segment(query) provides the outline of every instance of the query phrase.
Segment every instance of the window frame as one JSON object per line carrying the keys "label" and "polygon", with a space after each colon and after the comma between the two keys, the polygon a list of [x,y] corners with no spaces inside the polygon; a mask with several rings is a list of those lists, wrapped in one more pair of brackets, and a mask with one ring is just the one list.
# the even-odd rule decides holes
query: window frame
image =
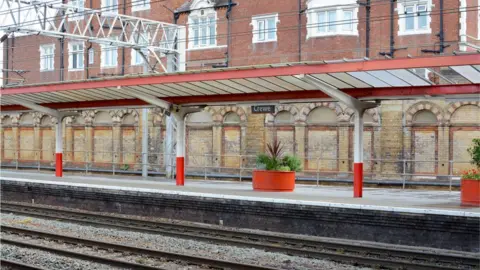
{"label": "window frame", "polygon": [[[405,2],[397,2],[398,22],[398,36],[410,35],[427,34],[432,34],[431,25],[431,14],[432,0],[416,0],[414,1],[410,0]],[[425,17],[426,22],[425,27],[420,28],[420,20],[422,16],[426,16]],[[413,20],[413,29],[407,29],[407,20]],[[424,6],[425,10],[420,12],[420,7]],[[407,9],[411,9],[413,12],[407,12]]]}
{"label": "window frame", "polygon": [[[251,26],[253,27],[252,32],[252,43],[259,43],[278,42],[278,28],[277,26],[280,22],[278,18],[278,13],[273,13],[275,14],[270,14],[256,15],[252,17]],[[273,20],[274,26],[273,31],[270,30],[269,26],[269,20]],[[260,30],[260,23],[264,24],[263,25],[263,30]],[[270,37],[269,33],[273,33],[273,37]],[[262,33],[264,38],[260,38]]]}
{"label": "window frame", "polygon": [[[309,8],[306,13],[307,19],[307,39],[314,37],[337,36],[359,36],[358,27],[358,4],[348,4],[350,5],[334,6],[324,6]],[[344,27],[343,21],[345,21],[345,13],[349,13],[351,17],[348,23],[348,29]],[[334,14],[334,22],[341,22],[339,23],[331,23],[332,14]],[[326,21],[321,23],[321,13]]]}
{"label": "window frame", "polygon": [[[217,12],[212,8],[205,8],[207,9],[196,10],[191,12],[188,19],[188,48],[191,49],[209,49],[207,48],[217,47]],[[200,21],[205,18],[205,22],[203,25]],[[205,30],[204,38],[202,34],[202,30]],[[213,36],[211,35],[213,27]],[[202,41],[205,41],[205,44],[202,44]]]}
{"label": "window frame", "polygon": [[[135,12],[145,10],[149,10],[150,8],[150,0],[132,0],[132,12]],[[140,2],[140,1],[144,2],[143,3],[142,5],[136,4]]]}
{"label": "window frame", "polygon": [[[118,0],[101,0],[102,17],[103,16],[114,16],[118,14],[118,9],[119,5]],[[114,5],[106,5],[111,3],[106,3],[109,2],[116,2],[116,4]],[[116,8],[112,7],[115,6]]]}
{"label": "window frame", "polygon": [[[42,44],[44,45],[40,45],[40,70],[41,72],[50,71],[54,71],[55,69],[55,44]],[[51,54],[46,55],[48,54],[45,53],[47,49],[52,49]],[[50,58],[52,62],[44,62],[47,61],[47,56],[49,60]],[[49,65],[48,66],[48,67],[45,66]]]}
{"label": "window frame", "polygon": [[[116,68],[118,65],[118,48],[117,46],[113,46],[109,44],[101,44],[101,68]],[[115,55],[116,56],[112,57],[111,56],[112,62],[114,58],[115,60],[115,64],[110,65],[106,65],[106,53],[108,53],[111,51],[113,55],[113,51]],[[114,39],[118,40],[118,37],[113,37],[110,39]],[[115,48],[116,49],[111,49],[111,48]]]}
{"label": "window frame", "polygon": [[[83,12],[85,8],[85,0],[69,0],[69,5],[74,7],[78,9],[77,11],[78,15],[74,13],[70,14],[68,18],[70,20],[76,21],[79,20],[83,20],[84,18]],[[83,5],[80,5],[81,4]]]}
{"label": "window frame", "polygon": [[93,47],[92,47],[88,49],[88,64],[94,64],[94,60],[95,54]]}
{"label": "window frame", "polygon": [[[79,71],[84,70],[85,66],[85,44],[82,42],[70,42],[69,45],[68,49],[69,49],[68,53],[69,65],[69,71]],[[73,67],[74,60],[74,56],[81,59],[82,66],[80,68],[78,65],[79,62],[77,58],[77,61],[76,59],[77,67]],[[81,50],[75,49],[77,50],[72,49],[76,46],[81,46],[79,45],[83,46]]]}

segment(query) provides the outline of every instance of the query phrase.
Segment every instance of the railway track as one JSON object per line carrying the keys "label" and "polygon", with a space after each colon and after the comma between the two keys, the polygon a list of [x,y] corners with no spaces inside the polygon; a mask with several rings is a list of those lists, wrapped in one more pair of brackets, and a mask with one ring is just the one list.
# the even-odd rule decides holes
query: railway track
{"label": "railway track", "polygon": [[459,254],[418,251],[376,246],[369,246],[339,241],[325,241],[248,232],[243,232],[202,226],[168,223],[116,216],[82,212],[71,210],[53,208],[15,203],[2,202],[2,212],[12,213],[43,218],[55,219],[98,226],[110,227],[141,232],[154,233],[175,237],[253,248],[276,252],[280,252],[292,255],[331,260],[340,262],[372,266],[379,266],[394,269],[402,268],[410,269],[480,269],[480,261],[477,254],[463,253]]}
{"label": "railway track", "polygon": [[2,269],[29,270],[45,270],[47,269],[43,268],[15,261],[3,259],[0,259],[0,264],[2,268]]}
{"label": "railway track", "polygon": [[1,225],[1,232],[10,235],[17,235],[24,238],[29,237],[30,239],[24,240],[12,239],[6,238],[2,235],[1,243],[16,245],[27,248],[38,249],[57,254],[66,256],[110,265],[124,268],[144,270],[152,270],[165,269],[160,267],[151,266],[130,262],[123,260],[107,258],[106,256],[98,256],[86,253],[75,252],[64,248],[55,248],[48,244],[34,244],[28,241],[32,238],[36,240],[40,239],[69,245],[93,248],[96,250],[106,250],[112,253],[116,252],[122,254],[142,256],[144,258],[152,258],[163,261],[187,263],[190,265],[196,265],[208,269],[212,268],[217,269],[241,269],[264,270],[273,270],[273,268],[214,259],[202,257],[179,254],[132,246],[116,244],[88,239],[72,237],[66,235],[51,233],[43,231],[6,226]]}

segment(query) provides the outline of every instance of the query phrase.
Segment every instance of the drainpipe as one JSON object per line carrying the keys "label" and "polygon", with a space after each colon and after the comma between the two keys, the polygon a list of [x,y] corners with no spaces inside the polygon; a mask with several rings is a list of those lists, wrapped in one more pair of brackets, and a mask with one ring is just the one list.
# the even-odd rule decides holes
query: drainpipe
{"label": "drainpipe", "polygon": [[428,53],[441,54],[443,53],[445,48],[449,47],[451,45],[445,45],[444,30],[444,0],[440,0],[440,23],[439,21],[440,27],[440,32],[436,35],[439,39],[439,48],[438,50],[434,49],[433,50],[427,49],[422,50],[423,53]]}
{"label": "drainpipe", "polygon": [[[122,61],[121,74],[122,76],[125,75],[125,47],[122,47]],[[123,14],[126,15],[126,0],[124,0],[123,3]],[[123,27],[126,25],[122,21]],[[122,40],[124,40],[123,34],[122,36]]]}
{"label": "drainpipe", "polygon": [[302,58],[301,35],[302,26],[301,25],[302,19],[302,15],[304,11],[303,9],[302,11],[302,0],[298,0],[298,39],[298,62],[302,62]]}
{"label": "drainpipe", "polygon": [[[85,63],[86,69],[86,79],[89,79],[89,54],[90,50],[93,46],[94,45],[90,42],[88,43],[90,44],[86,51],[86,59]],[[92,8],[93,10],[93,0],[90,0],[89,6],[91,10]],[[93,25],[91,25],[91,29],[93,33]]]}
{"label": "drainpipe", "polygon": [[390,0],[390,41],[389,43],[390,47],[389,52],[380,52],[379,55],[387,56],[391,58],[394,58],[394,54],[397,49],[395,49],[395,39],[394,26],[395,20],[394,22],[395,10],[395,2],[398,0]]}
{"label": "drainpipe", "polygon": [[5,76],[4,81],[5,79],[5,85],[9,84],[8,83],[9,75],[8,71],[9,67],[9,42],[10,44],[9,38],[7,38],[5,48],[5,56],[6,60],[5,67],[6,71],[5,72]]}
{"label": "drainpipe", "polygon": [[[59,38],[60,44],[60,70],[59,79],[60,81],[64,81],[64,52],[65,40],[62,36],[62,38]],[[61,32],[66,32],[65,25],[66,24],[62,24]],[[62,4],[67,4],[66,0],[62,0]],[[65,13],[65,11],[62,11],[62,17]]]}
{"label": "drainpipe", "polygon": [[440,45],[440,50],[439,48],[440,53],[443,53],[444,51],[445,46],[444,43],[445,39],[444,41],[444,0],[440,0],[440,31],[439,35]]}
{"label": "drainpipe", "polygon": [[371,0],[367,0],[366,5],[366,46],[365,57],[369,58],[370,56],[370,25],[371,7]]}
{"label": "drainpipe", "polygon": [[229,66],[230,58],[230,53],[231,35],[231,23],[230,18],[233,4],[232,6],[232,0],[229,0],[226,14],[227,24],[227,46],[226,59],[225,66],[227,67]]}

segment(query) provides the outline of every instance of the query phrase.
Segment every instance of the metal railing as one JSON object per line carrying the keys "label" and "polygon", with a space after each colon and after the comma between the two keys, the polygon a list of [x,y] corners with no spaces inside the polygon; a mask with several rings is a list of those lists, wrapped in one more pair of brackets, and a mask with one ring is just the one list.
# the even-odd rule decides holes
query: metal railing
{"label": "metal railing", "polygon": [[[460,172],[473,166],[467,161],[451,160],[445,161],[433,160],[397,159],[364,159],[364,174],[366,182],[379,183],[399,183],[404,189],[408,183],[448,185],[450,189],[460,180]],[[167,171],[175,172],[175,154],[169,154],[161,152],[151,152],[147,153],[122,151],[64,151],[63,155],[64,169],[69,170],[82,171],[86,174],[98,172],[115,174],[126,173],[139,174],[144,164],[141,157],[147,156],[147,166],[150,175],[168,175]],[[251,173],[256,167],[256,155],[219,155],[207,153],[202,155],[187,154],[185,161],[186,173],[191,176],[201,177],[205,179],[218,178],[238,179],[240,181],[251,178]],[[344,159],[306,156],[308,157],[300,157],[304,166],[303,170],[297,173],[297,180],[312,181],[319,185],[321,181],[332,181],[351,182],[352,174],[353,159]],[[3,149],[3,154],[1,162],[2,167],[8,167],[17,169],[26,168],[40,170],[54,168],[55,154],[53,150],[23,149],[8,149]]]}

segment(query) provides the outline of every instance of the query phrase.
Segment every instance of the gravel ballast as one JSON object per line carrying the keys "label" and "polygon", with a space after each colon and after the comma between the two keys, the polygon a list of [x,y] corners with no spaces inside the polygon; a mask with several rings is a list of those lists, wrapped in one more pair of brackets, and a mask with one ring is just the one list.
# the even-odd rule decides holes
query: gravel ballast
{"label": "gravel ballast", "polygon": [[1,258],[13,261],[20,262],[31,265],[48,269],[64,270],[83,270],[87,269],[96,270],[107,270],[124,269],[101,264],[78,259],[70,258],[50,253],[44,251],[19,247],[8,244],[1,244]]}
{"label": "gravel ballast", "polygon": [[[176,253],[233,261],[240,263],[260,265],[270,267],[282,269],[337,269],[341,270],[360,269],[372,269],[338,263],[326,260],[311,259],[295,256],[291,256],[279,253],[269,252],[257,249],[222,245],[164,236],[157,234],[144,233],[115,229],[96,227],[60,221],[36,218],[12,214],[2,214],[2,219],[1,223],[4,225],[27,228],[46,231],[53,233],[63,234],[74,237],[85,238],[119,244],[130,245]],[[106,269],[104,268],[91,268],[57,268],[60,269]],[[2,245],[2,258],[4,252]],[[22,262],[29,263],[29,262],[21,260]]]}

